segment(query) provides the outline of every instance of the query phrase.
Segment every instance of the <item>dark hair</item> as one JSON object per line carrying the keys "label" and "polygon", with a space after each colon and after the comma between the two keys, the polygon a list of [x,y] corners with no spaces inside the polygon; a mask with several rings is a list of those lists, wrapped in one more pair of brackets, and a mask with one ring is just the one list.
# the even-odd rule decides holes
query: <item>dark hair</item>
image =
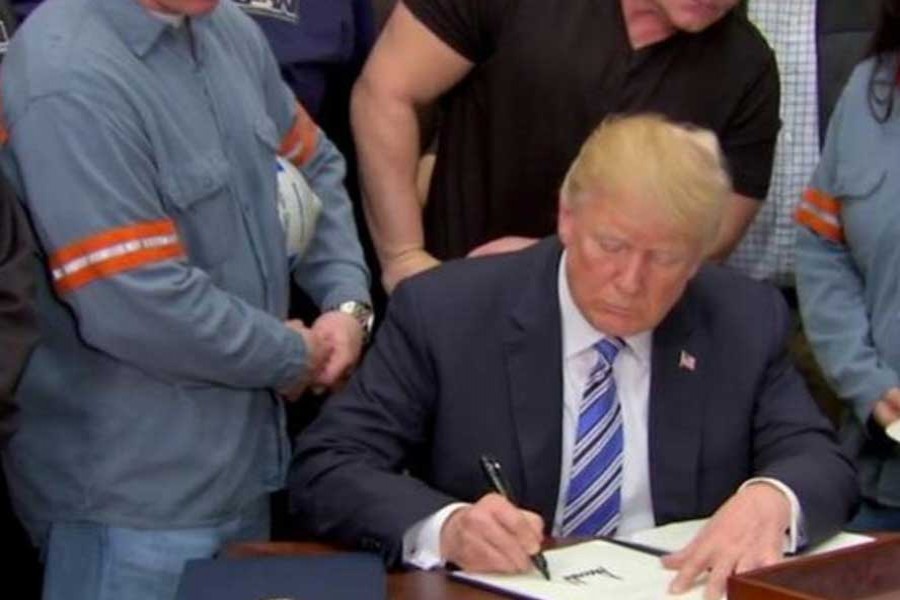
{"label": "dark hair", "polygon": [[875,66],[870,77],[868,89],[868,98],[870,109],[874,117],[881,122],[885,122],[891,116],[894,102],[894,90],[898,81],[898,76],[894,54],[900,47],[900,0],[882,0],[878,23],[869,48],[866,54],[866,58],[874,57],[875,61]]}

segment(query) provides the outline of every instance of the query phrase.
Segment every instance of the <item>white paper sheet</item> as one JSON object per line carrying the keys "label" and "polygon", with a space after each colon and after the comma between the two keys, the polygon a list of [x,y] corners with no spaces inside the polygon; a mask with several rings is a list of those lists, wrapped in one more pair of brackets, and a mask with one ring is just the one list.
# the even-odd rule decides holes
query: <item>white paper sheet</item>
{"label": "white paper sheet", "polygon": [[[670,552],[676,551],[688,544],[706,523],[707,518],[673,523],[635,533],[625,537],[625,539]],[[871,537],[846,532],[842,532],[825,541],[804,551],[803,555],[819,554],[825,552],[853,546],[873,541]]]}
{"label": "white paper sheet", "polygon": [[[600,598],[614,598],[618,600],[658,600],[662,598],[678,598],[684,600],[698,600],[702,598],[704,581],[699,582],[689,593],[677,596],[668,595],[666,591],[675,573],[664,568],[658,557],[621,546],[598,540],[544,552],[552,578],[547,582],[536,570],[522,575],[488,575],[460,572],[451,573],[452,577],[531,600],[596,600]],[[635,533],[624,539],[667,551],[674,551],[686,545],[699,531],[708,520],[702,519],[675,523]],[[860,535],[842,532],[810,549],[802,554],[816,554],[869,542],[872,538]]]}
{"label": "white paper sheet", "polygon": [[595,600],[602,598],[621,600],[657,600],[668,597],[691,600],[702,598],[702,586],[696,586],[688,595],[668,596],[666,590],[675,573],[663,568],[658,557],[602,541],[592,541],[544,552],[552,578],[548,582],[536,571],[521,575],[484,575],[461,572],[453,573],[453,577],[534,600]]}

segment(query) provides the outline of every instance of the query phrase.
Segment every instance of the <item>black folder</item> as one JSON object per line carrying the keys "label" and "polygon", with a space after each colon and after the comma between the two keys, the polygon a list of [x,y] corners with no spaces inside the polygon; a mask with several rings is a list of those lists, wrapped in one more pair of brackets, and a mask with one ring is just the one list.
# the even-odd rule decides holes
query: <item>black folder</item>
{"label": "black folder", "polygon": [[176,600],[253,600],[276,599],[307,600],[386,600],[386,577],[383,563],[376,555],[361,553],[342,553],[322,556],[284,556],[229,559],[206,559],[189,561],[181,578]]}

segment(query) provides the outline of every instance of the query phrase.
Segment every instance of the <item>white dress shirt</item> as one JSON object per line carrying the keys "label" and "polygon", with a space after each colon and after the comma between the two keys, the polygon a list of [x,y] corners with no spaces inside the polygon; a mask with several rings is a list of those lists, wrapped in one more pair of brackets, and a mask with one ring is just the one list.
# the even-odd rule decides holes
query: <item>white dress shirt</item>
{"label": "white dress shirt", "polygon": [[[623,338],[625,344],[613,363],[613,375],[616,387],[616,396],[620,405],[623,425],[623,470],[618,536],[653,527],[654,523],[650,485],[648,443],[649,397],[652,332],[648,331]],[[563,259],[560,264],[558,279],[558,292],[561,317],[563,372],[563,411],[562,454],[558,502],[552,530],[554,535],[561,535],[562,521],[568,489],[581,401],[587,380],[598,359],[594,345],[606,336],[588,323],[573,301],[565,272]]]}
{"label": "white dress shirt", "polygon": [[[625,344],[613,363],[613,374],[623,421],[624,453],[620,521],[616,535],[620,536],[655,526],[652,503],[649,464],[648,436],[652,333],[647,331],[624,338]],[[561,535],[562,518],[569,482],[581,397],[589,374],[597,361],[597,353],[593,346],[601,339],[607,336],[588,323],[573,301],[564,268],[566,255],[564,251],[558,271],[558,298],[561,317],[563,372],[563,427],[559,493],[552,531],[555,536]],[[410,527],[403,537],[403,555],[405,563],[424,569],[442,566],[444,561],[440,554],[440,533],[445,521],[457,509],[468,503],[452,503]],[[763,481],[773,485],[787,496],[791,505],[791,528],[785,544],[787,552],[796,550],[800,512],[799,503],[793,491],[780,482],[766,478],[752,478],[743,485]]]}

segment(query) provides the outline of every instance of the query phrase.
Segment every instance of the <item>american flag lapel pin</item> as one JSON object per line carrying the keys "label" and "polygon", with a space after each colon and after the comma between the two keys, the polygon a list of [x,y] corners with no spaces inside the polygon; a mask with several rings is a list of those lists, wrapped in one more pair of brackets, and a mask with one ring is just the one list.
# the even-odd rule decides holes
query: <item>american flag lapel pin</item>
{"label": "american flag lapel pin", "polygon": [[685,350],[681,350],[680,353],[678,366],[682,369],[689,371],[695,371],[697,363],[696,357],[689,353]]}

